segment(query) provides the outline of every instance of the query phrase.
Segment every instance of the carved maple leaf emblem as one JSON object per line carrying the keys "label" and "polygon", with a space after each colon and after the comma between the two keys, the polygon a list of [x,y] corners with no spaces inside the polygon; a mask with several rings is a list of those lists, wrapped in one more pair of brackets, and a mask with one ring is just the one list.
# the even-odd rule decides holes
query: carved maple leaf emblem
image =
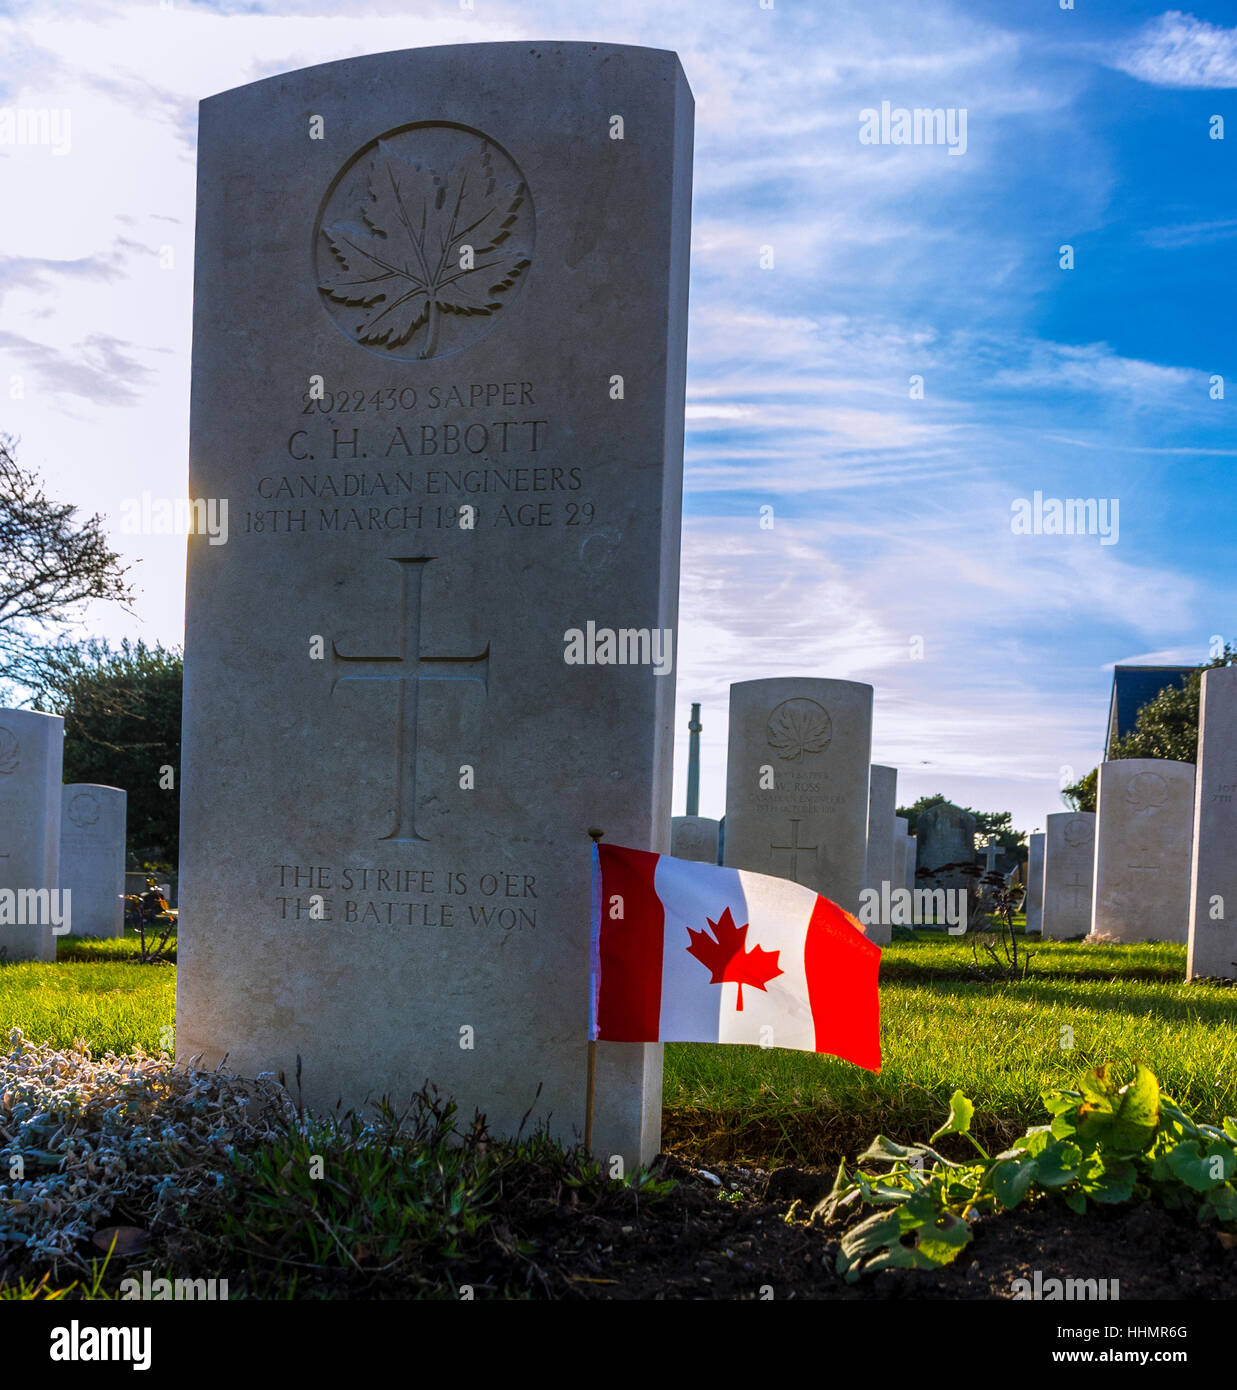
{"label": "carved maple leaf emblem", "polygon": [[832,724],[829,715],[821,706],[808,699],[792,699],[779,706],[770,717],[768,725],[768,743],[783,760],[801,761],[805,754],[823,752],[831,740]]}
{"label": "carved maple leaf emblem", "polygon": [[529,258],[516,233],[527,191],[523,181],[500,177],[489,145],[483,142],[454,169],[441,174],[423,162],[404,159],[384,141],[379,141],[369,169],[368,197],[358,212],[364,227],[338,222],[321,230],[341,270],[321,283],[320,288],[330,299],[360,310],[354,332],[359,343],[397,349],[424,328],[419,357],[430,358],[437,352],[441,314],[490,315],[502,306],[496,296],[511,286],[529,265]]}
{"label": "carved maple leaf emblem", "polygon": [[767,982],[784,973],[776,962],[781,951],[767,951],[757,946],[746,949],[747,924],[736,926],[731,911],[727,906],[718,922],[706,918],[713,935],[687,928],[691,943],[686,950],[711,970],[711,983],[733,982],[738,984],[737,1012],[743,1010],[743,986],[748,985],[765,991]]}

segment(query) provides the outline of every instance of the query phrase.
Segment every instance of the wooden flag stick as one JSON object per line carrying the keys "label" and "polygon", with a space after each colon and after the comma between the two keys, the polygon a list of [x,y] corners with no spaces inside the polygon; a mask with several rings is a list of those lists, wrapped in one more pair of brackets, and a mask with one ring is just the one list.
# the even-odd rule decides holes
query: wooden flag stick
{"label": "wooden flag stick", "polygon": [[585,1127],[584,1146],[587,1153],[591,1153],[593,1124],[595,1084],[596,1051],[597,1043],[590,1039],[588,1044]]}
{"label": "wooden flag stick", "polygon": [[[587,1045],[586,1111],[585,1122],[584,1145],[586,1152],[591,1154],[592,1148],[594,1109],[596,1062],[596,1041],[590,1038]],[[604,836],[604,830],[590,827],[587,832],[596,846]],[[590,981],[590,990],[594,982]]]}

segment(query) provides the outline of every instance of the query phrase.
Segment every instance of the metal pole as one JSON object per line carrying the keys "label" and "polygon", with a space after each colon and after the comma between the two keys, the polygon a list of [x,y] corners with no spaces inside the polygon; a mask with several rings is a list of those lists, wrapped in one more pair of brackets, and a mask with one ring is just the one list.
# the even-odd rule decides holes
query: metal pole
{"label": "metal pole", "polygon": [[[593,1138],[596,1065],[597,1046],[596,1041],[590,1038],[587,1044],[586,1103],[584,1146],[586,1154],[591,1154]],[[603,829],[590,827],[588,833],[595,846],[599,844],[605,833]]]}
{"label": "metal pole", "polygon": [[687,787],[686,813],[689,817],[699,815],[699,764],[700,758],[699,735],[702,730],[700,719],[700,703],[693,703],[691,707],[688,772]]}

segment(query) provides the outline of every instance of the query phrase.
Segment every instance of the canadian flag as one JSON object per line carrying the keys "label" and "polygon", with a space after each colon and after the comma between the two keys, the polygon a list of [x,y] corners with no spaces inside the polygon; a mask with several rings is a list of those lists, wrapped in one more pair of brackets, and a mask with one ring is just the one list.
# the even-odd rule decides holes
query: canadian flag
{"label": "canadian flag", "polygon": [[594,861],[591,1038],[607,1041],[693,1041],[754,1044],[829,1053],[876,1072],[880,1067],[878,974],[881,954],[849,913],[800,884],[766,875],[612,845],[596,845]]}

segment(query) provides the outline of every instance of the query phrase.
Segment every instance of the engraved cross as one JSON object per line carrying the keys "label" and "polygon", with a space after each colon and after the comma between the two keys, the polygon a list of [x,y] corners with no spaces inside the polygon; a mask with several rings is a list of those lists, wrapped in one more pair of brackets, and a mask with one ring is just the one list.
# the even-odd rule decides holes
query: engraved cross
{"label": "engraved cross", "polygon": [[1079,909],[1082,905],[1079,901],[1079,893],[1090,886],[1080,882],[1078,870],[1076,868],[1072,881],[1062,886],[1071,890],[1071,894],[1073,899],[1072,906],[1075,909]]}
{"label": "engraved cross", "polygon": [[785,852],[791,855],[791,878],[799,883],[797,865],[799,853],[815,853],[818,846],[803,846],[798,843],[798,837],[800,820],[792,819],[790,823],[792,828],[789,845],[784,846],[770,845],[770,852]]}
{"label": "engraved cross", "polygon": [[353,680],[390,681],[396,682],[396,755],[395,788],[396,824],[393,831],[379,840],[409,843],[428,841],[415,830],[419,684],[423,680],[477,681],[488,691],[489,644],[476,656],[424,656],[420,649],[423,575],[430,558],[391,558],[400,568],[399,643],[396,655],[349,655],[341,653],[333,639],[331,656],[335,662],[349,663],[361,669],[334,676],[331,693],[341,681]]}

